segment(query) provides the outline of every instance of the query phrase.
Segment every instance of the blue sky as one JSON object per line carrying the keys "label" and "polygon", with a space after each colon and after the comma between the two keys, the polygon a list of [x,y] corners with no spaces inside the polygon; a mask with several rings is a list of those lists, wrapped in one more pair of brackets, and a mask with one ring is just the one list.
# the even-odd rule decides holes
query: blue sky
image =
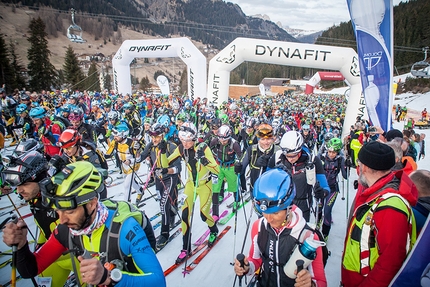
{"label": "blue sky", "polygon": [[[285,26],[292,28],[311,30],[324,30],[334,25],[337,25],[341,22],[346,22],[350,20],[347,4],[346,0],[275,0],[271,1],[263,0],[226,0],[226,2],[230,2],[238,4],[246,15],[265,14],[269,16],[271,21],[276,22],[280,21]],[[407,0],[393,0],[393,4],[397,5],[401,2],[407,2]]]}

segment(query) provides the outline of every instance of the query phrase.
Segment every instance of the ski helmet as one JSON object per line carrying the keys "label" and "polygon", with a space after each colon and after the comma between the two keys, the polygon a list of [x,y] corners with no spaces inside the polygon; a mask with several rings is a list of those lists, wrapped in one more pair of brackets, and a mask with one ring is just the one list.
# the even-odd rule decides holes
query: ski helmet
{"label": "ski helmet", "polygon": [[157,136],[162,135],[165,131],[165,126],[160,123],[154,123],[151,127],[149,131],[149,135],[152,136]]}
{"label": "ski helmet", "polygon": [[19,114],[23,113],[24,112],[28,112],[28,106],[25,104],[19,104],[16,108],[16,113]]}
{"label": "ski helmet", "polygon": [[100,174],[91,162],[84,161],[80,161],[69,164],[61,171],[52,177],[51,179],[47,178],[41,182],[42,198],[43,204],[46,206],[63,210],[68,210],[77,208],[79,206],[87,203],[95,197],[105,188]]}
{"label": "ski helmet", "polygon": [[220,128],[222,124],[220,119],[216,118],[212,120],[210,124],[212,129],[218,129]]}
{"label": "ski helmet", "polygon": [[63,131],[58,140],[57,145],[58,146],[62,148],[67,148],[72,147],[78,144],[81,140],[81,136],[77,130],[73,129],[67,129]]}
{"label": "ski helmet", "polygon": [[16,158],[12,158],[10,163],[3,172],[3,177],[4,181],[12,186],[18,186],[23,184],[26,182],[37,182],[46,177],[46,173],[48,169],[47,160],[43,155],[36,151],[31,151],[26,153],[20,157]]}
{"label": "ski helmet", "polygon": [[118,112],[116,111],[110,111],[108,114],[108,118],[109,120],[113,120],[117,121],[118,120],[120,116]]}
{"label": "ski helmet", "polygon": [[165,127],[168,127],[170,124],[170,119],[168,115],[163,115],[159,117],[158,116],[157,123],[159,123]]}
{"label": "ski helmet", "polygon": [[269,214],[287,209],[291,205],[296,193],[295,186],[290,174],[284,170],[279,168],[275,168],[267,171],[260,176],[256,181],[254,185],[253,194],[256,209],[261,213],[261,212]]}
{"label": "ski helmet", "polygon": [[46,117],[46,110],[42,107],[35,107],[30,110],[30,114],[29,114],[31,118],[36,119],[44,119],[42,118]]}
{"label": "ski helmet", "polygon": [[333,137],[334,139],[334,134],[331,132],[327,132],[324,136],[324,140],[327,144]]}
{"label": "ski helmet", "polygon": [[31,138],[23,140],[22,140],[15,150],[15,154],[20,157],[21,156],[31,151],[38,150],[36,151],[41,150],[43,149],[43,145],[38,141],[36,139]]}
{"label": "ski helmet", "polygon": [[180,128],[179,133],[178,135],[181,141],[195,141],[197,138],[197,130],[194,124],[190,122],[185,122]]}
{"label": "ski helmet", "polygon": [[335,137],[335,138],[330,139],[330,140],[327,144],[327,149],[330,151],[340,152],[342,148],[342,143],[341,139]]}
{"label": "ski helmet", "polygon": [[84,115],[84,114],[81,108],[77,107],[76,107],[72,109],[71,109],[70,113],[68,117],[69,120],[72,121],[81,121],[83,119]]}
{"label": "ski helmet", "polygon": [[118,137],[125,138],[129,136],[129,128],[126,123],[121,123],[112,129],[112,133],[113,135]]}
{"label": "ski helmet", "polygon": [[280,142],[280,146],[285,155],[286,154],[297,153],[301,151],[304,141],[303,137],[299,132],[295,131],[287,131],[282,137]]}
{"label": "ski helmet", "polygon": [[219,139],[223,140],[227,140],[231,138],[231,132],[232,134],[230,127],[227,125],[222,125],[219,129],[217,134]]}

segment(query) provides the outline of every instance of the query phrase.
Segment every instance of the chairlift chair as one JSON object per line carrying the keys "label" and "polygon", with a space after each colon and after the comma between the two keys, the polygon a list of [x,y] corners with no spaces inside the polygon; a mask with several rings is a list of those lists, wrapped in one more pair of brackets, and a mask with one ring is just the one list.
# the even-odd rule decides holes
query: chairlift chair
{"label": "chairlift chair", "polygon": [[425,55],[423,61],[420,61],[413,64],[411,68],[411,74],[416,77],[421,78],[430,78],[430,63],[426,61],[427,57],[427,50],[430,48],[428,47],[424,47],[423,50]]}
{"label": "chairlift chair", "polygon": [[72,24],[68,27],[67,32],[67,36],[71,42],[79,43],[83,43],[87,42],[82,38],[82,28],[75,23],[74,18],[75,11],[72,7],[71,12],[72,20]]}

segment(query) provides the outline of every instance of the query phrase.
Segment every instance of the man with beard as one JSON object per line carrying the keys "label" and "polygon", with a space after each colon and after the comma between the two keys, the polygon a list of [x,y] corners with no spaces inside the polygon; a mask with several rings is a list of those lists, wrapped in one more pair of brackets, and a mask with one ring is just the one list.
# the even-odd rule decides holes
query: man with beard
{"label": "man with beard", "polygon": [[[16,266],[18,271],[23,278],[31,278],[44,270],[64,253],[74,252],[76,257],[80,262],[79,270],[74,271],[80,274],[83,282],[92,285],[117,286],[166,286],[164,275],[161,267],[150,244],[149,229],[153,234],[151,225],[147,223],[145,228],[132,216],[118,216],[122,213],[126,215],[132,212],[110,208],[105,201],[98,201],[99,193],[104,187],[101,176],[91,162],[81,161],[68,165],[51,179],[46,178],[40,182],[43,205],[56,210],[60,223],[44,245],[35,253],[31,253],[27,240],[27,229],[24,221],[12,222],[7,224],[3,231],[3,240],[8,246],[17,245]],[[114,232],[114,227],[119,228],[116,239],[117,244],[102,244],[109,239],[107,235]],[[119,266],[122,262],[122,270]],[[117,201],[119,207],[121,202]]]}
{"label": "man with beard", "polygon": [[357,286],[375,287],[380,286],[388,286],[400,268],[416,239],[415,221],[411,207],[416,204],[418,195],[416,187],[408,176],[401,170],[395,171],[391,170],[395,163],[395,155],[393,149],[385,144],[375,141],[364,145],[358,153],[359,185],[355,199],[351,209],[348,225],[342,261],[341,280],[344,287]]}

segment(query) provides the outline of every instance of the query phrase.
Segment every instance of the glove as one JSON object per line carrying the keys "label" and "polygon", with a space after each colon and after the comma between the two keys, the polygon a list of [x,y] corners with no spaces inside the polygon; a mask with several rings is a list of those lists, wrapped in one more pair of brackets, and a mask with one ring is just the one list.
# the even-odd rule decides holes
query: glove
{"label": "glove", "polygon": [[168,168],[156,168],[155,171],[154,170],[156,176],[160,178],[164,176],[162,175],[166,175],[168,172]]}
{"label": "glove", "polygon": [[23,128],[25,131],[29,131],[30,129],[30,124],[29,123],[25,123],[25,126],[24,124]]}
{"label": "glove", "polygon": [[320,186],[318,184],[314,190],[314,197],[317,199],[323,199],[327,196],[329,192]]}
{"label": "glove", "polygon": [[212,180],[212,184],[214,185],[218,183],[218,176],[214,174],[211,175]]}
{"label": "glove", "polygon": [[209,164],[209,160],[205,157],[203,155],[203,157],[199,159],[201,164],[205,166]]}
{"label": "glove", "polygon": [[158,147],[162,154],[165,154],[167,151],[167,142],[164,140],[162,140],[158,145]]}
{"label": "glove", "polygon": [[201,159],[201,158],[205,157],[204,148],[199,148],[196,153],[196,157],[197,159]]}
{"label": "glove", "polygon": [[240,174],[242,171],[242,166],[241,162],[236,162],[234,166],[234,171],[236,174]]}
{"label": "glove", "polygon": [[354,167],[350,158],[349,158],[345,160],[345,166],[350,167]]}
{"label": "glove", "polygon": [[257,159],[255,165],[258,167],[266,167],[268,164],[270,157],[270,155],[263,155],[258,158]]}

